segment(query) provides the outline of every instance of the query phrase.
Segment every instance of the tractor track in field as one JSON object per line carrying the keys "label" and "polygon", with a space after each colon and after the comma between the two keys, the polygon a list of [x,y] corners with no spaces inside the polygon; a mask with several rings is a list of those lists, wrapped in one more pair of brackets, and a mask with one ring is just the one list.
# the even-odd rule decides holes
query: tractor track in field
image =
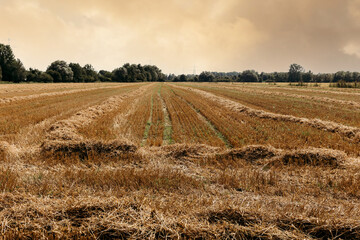
{"label": "tractor track in field", "polygon": [[154,98],[153,93],[151,96],[150,111],[150,113],[148,121],[146,123],[145,130],[143,136],[143,138],[141,142],[141,146],[144,146],[146,143],[149,136],[150,129],[153,124],[152,119],[153,112]]}
{"label": "tractor track in field", "polygon": [[164,115],[164,124],[163,141],[163,145],[168,145],[173,143],[172,136],[172,124],[170,116],[165,102],[161,95],[160,91],[158,94],[160,99]]}

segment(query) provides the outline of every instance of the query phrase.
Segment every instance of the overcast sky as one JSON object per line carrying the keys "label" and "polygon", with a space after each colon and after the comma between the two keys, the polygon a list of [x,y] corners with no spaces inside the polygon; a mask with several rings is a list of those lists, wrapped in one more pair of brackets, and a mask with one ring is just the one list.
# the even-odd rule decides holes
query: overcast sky
{"label": "overcast sky", "polygon": [[197,74],[204,70],[219,71],[242,71],[248,69],[254,69],[258,71],[287,71],[290,63],[298,63],[306,69],[316,72],[334,72],[340,70],[360,71],[360,0],[125,0],[0,0],[0,42],[7,44],[9,40],[17,58],[21,59],[26,68],[33,67],[44,71],[51,62],[61,59],[70,62],[77,62],[82,65],[90,63],[98,70],[112,70],[127,62],[158,65],[165,73],[193,73],[195,66]]}

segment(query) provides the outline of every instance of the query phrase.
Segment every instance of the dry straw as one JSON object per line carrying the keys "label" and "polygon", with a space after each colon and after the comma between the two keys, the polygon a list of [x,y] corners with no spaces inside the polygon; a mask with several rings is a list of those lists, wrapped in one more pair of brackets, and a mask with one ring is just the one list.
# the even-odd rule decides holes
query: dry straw
{"label": "dry straw", "polygon": [[110,112],[116,110],[117,106],[125,99],[130,97],[140,95],[148,89],[152,85],[147,85],[141,87],[134,91],[122,95],[116,96],[111,97],[102,103],[79,112],[69,118],[65,120],[59,121],[51,126],[47,135],[47,140],[54,141],[52,140],[67,141],[71,140],[78,141],[83,140],[83,137],[77,133],[79,128],[84,127],[88,125],[98,118],[105,114]]}
{"label": "dry straw", "polygon": [[59,96],[72,94],[76,93],[85,92],[102,89],[113,88],[123,87],[125,85],[120,85],[122,86],[113,87],[115,86],[105,87],[98,87],[83,89],[79,89],[63,91],[47,93],[43,93],[30,95],[22,96],[18,96],[6,98],[0,98],[0,104],[10,103],[13,102],[26,100],[30,100],[38,98],[45,97]]}
{"label": "dry straw", "polygon": [[[250,93],[258,93],[275,96],[281,96],[311,100],[318,101],[328,103],[332,103],[346,105],[353,106],[357,108],[360,108],[360,103],[354,101],[342,100],[326,97],[310,96],[298,94],[285,93],[281,92],[274,92],[262,90],[258,90],[252,89],[251,90],[237,87],[236,88],[232,87],[229,87],[221,86],[221,88],[230,89],[243,92]],[[333,92],[328,91],[331,93]]]}
{"label": "dry straw", "polygon": [[298,123],[313,127],[322,130],[340,134],[345,137],[352,139],[356,142],[360,142],[360,128],[352,127],[330,121],[326,121],[318,119],[312,119],[296,117],[291,115],[278,114],[265,111],[261,110],[257,110],[243,105],[239,103],[233,101],[213,94],[208,92],[197,89],[185,87],[181,87],[177,86],[177,87],[189,90],[197,93],[204,97],[217,102],[232,110],[237,111],[252,117],[256,117],[266,119],[270,119],[274,120]]}

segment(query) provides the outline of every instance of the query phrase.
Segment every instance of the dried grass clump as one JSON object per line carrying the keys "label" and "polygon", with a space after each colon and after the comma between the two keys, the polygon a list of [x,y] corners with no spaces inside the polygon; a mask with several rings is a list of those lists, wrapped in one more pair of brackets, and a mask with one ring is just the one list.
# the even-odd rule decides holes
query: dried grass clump
{"label": "dried grass clump", "polygon": [[[198,214],[194,217],[188,219],[182,218],[170,218],[160,213],[156,210],[148,209],[136,204],[122,205],[98,205],[94,203],[88,205],[70,206],[58,209],[51,214],[38,212],[34,212],[33,221],[37,223],[33,225],[23,224],[16,222],[11,223],[17,228],[8,229],[4,235],[9,238],[21,238],[72,239],[359,239],[360,235],[359,227],[355,227],[347,223],[334,223],[312,219],[283,217],[278,219],[274,216],[264,216],[254,211],[240,211],[236,209],[214,210]],[[51,217],[52,222],[40,222],[47,217]]]}
{"label": "dried grass clump", "polygon": [[81,140],[84,138],[77,133],[77,129],[81,127],[87,126],[89,124],[95,119],[104,114],[115,109],[118,101],[122,101],[122,97],[112,97],[103,103],[99,105],[91,107],[87,109],[81,111],[76,114],[68,119],[57,122],[50,127],[47,137],[48,140]]}
{"label": "dried grass clump", "polygon": [[90,198],[75,200],[68,199],[64,201],[54,199],[50,201],[37,199],[25,199],[30,202],[27,204],[17,204],[17,209],[7,209],[1,213],[1,217],[8,220],[3,222],[3,236],[10,239],[22,239],[26,238],[37,239],[151,239],[245,239],[261,237],[263,239],[279,239],[286,234],[282,231],[278,229],[273,229],[272,225],[264,225],[242,226],[236,223],[216,222],[216,221],[209,223],[206,216],[202,216],[193,212],[186,213],[182,216],[173,217],[169,215],[159,206],[157,207],[142,203],[137,203],[135,199],[130,202],[125,196],[123,201],[111,197],[106,203],[102,198],[100,201],[95,198],[90,202]]}
{"label": "dried grass clump", "polygon": [[258,214],[246,212],[241,212],[234,209],[223,209],[225,210],[215,211],[210,211],[204,214],[203,214],[199,216],[206,217],[208,221],[210,224],[222,222],[227,222],[243,226],[254,225],[252,224],[258,223],[258,225],[261,221],[261,216],[258,215]]}
{"label": "dried grass clump", "polygon": [[83,189],[85,186],[93,191],[111,191],[113,194],[125,192],[129,192],[143,190],[148,190],[152,192],[157,192],[161,191],[169,193],[189,191],[193,191],[196,189],[203,189],[203,183],[195,178],[188,176],[182,172],[168,167],[163,168],[149,167],[146,168],[130,167],[113,170],[77,170],[79,171],[71,170],[64,172],[64,179],[75,186],[79,186]]}
{"label": "dried grass clump", "polygon": [[99,141],[94,141],[88,140],[86,141],[47,141],[41,145],[41,155],[46,158],[47,157],[73,157],[77,156],[81,159],[87,159],[91,156],[101,156],[105,158],[114,158],[133,154],[137,151],[137,147],[129,141],[125,140],[116,140],[107,142]]}
{"label": "dried grass clump", "polygon": [[274,165],[278,164],[304,166],[313,166],[334,167],[345,166],[348,161],[352,161],[345,152],[330,149],[318,148],[310,148],[294,150],[289,150],[277,149],[271,146],[257,145],[252,145],[241,148],[237,148],[229,150],[225,150],[220,148],[211,147],[204,145],[174,145],[161,148],[163,155],[177,159],[197,160],[201,159],[204,164],[213,164],[226,166],[228,163],[240,160],[253,164],[267,165],[268,164]]}
{"label": "dried grass clump", "polygon": [[4,141],[0,141],[0,161],[2,160],[17,159],[27,153],[27,150],[29,152],[33,151],[33,149],[20,149],[16,146]]}
{"label": "dried grass clump", "polygon": [[272,159],[273,163],[280,162],[286,165],[298,165],[303,166],[301,165],[316,166],[326,166],[337,167],[345,164],[346,160],[349,157],[343,152],[330,149],[308,148],[310,149],[304,149],[288,151],[284,151],[281,155],[277,156]]}
{"label": "dried grass clump", "polygon": [[15,190],[19,181],[19,177],[16,172],[15,172],[8,168],[4,169],[0,169],[0,192],[11,192]]}
{"label": "dried grass clump", "polygon": [[320,148],[310,148],[291,150],[277,149],[268,145],[250,145],[242,148],[226,149],[200,144],[175,144],[157,148],[155,147],[143,150],[143,154],[151,154],[157,157],[163,157],[178,160],[186,160],[200,162],[204,164],[218,165],[223,167],[240,160],[253,164],[266,165],[279,165],[277,164],[304,166],[313,166],[334,167],[345,166],[348,162],[353,161],[345,152],[330,149]]}
{"label": "dried grass clump", "polygon": [[300,231],[305,233],[313,238],[322,239],[360,239],[360,227],[355,227],[350,225],[338,223],[334,224],[329,223],[325,222],[320,222],[315,219],[304,219],[288,218],[290,219],[285,219],[278,222],[277,225],[283,229],[288,230],[295,230]]}
{"label": "dried grass clump", "polygon": [[242,159],[246,161],[251,163],[255,163],[258,160],[266,159],[271,158],[281,153],[281,150],[279,150],[271,146],[257,145],[252,145],[237,149],[233,149],[229,151],[226,153],[218,155],[218,157],[224,158],[237,159]]}
{"label": "dried grass clump", "polygon": [[[225,210],[211,211],[199,215],[207,218],[210,224],[220,223],[224,224],[228,223],[242,226],[251,227],[256,229],[256,226],[265,228],[271,226],[274,228],[284,231],[303,233],[309,238],[324,239],[360,239],[360,227],[355,227],[352,225],[335,221],[319,221],[314,218],[306,218],[282,217],[278,219],[273,216],[260,214],[256,212],[249,212],[236,209],[223,209]],[[269,238],[264,236],[265,240]]]}
{"label": "dried grass clump", "polygon": [[171,158],[179,160],[184,159],[192,159],[208,157],[211,155],[215,154],[220,151],[221,151],[221,148],[216,147],[212,147],[204,144],[174,144],[172,145],[168,145],[160,147],[158,153],[166,157],[171,157]]}
{"label": "dried grass clump", "polygon": [[6,158],[7,143],[2,141],[0,143],[0,160],[5,160]]}
{"label": "dried grass clump", "polygon": [[78,141],[84,139],[77,133],[76,129],[82,125],[81,121],[65,120],[64,121],[60,121],[52,125],[49,129],[48,133],[46,137],[48,140],[57,141],[55,140],[62,141]]}

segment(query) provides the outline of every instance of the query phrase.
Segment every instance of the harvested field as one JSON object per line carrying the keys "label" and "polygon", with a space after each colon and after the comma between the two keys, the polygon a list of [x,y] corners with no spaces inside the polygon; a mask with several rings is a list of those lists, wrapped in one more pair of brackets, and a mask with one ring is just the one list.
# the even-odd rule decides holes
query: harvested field
{"label": "harvested field", "polygon": [[222,141],[221,137],[215,134],[220,133],[214,129],[209,121],[188,102],[184,99],[177,95],[176,96],[175,92],[171,89],[167,87],[163,89],[164,100],[168,108],[169,114],[172,122],[172,126],[173,130],[172,137],[175,143],[185,143],[196,144],[200,143],[205,144],[210,144],[216,146],[225,146],[226,142]]}
{"label": "harvested field", "polygon": [[[327,103],[338,104],[352,106],[355,108],[360,108],[360,102],[349,100],[336,99],[335,97],[330,95],[334,94],[330,91],[323,91],[319,93],[323,93],[327,94],[327,96],[321,97],[317,92],[313,92],[301,91],[291,89],[290,92],[288,88],[282,89],[271,89],[265,90],[253,88],[253,89],[246,88],[242,87],[238,87],[223,85],[219,86],[222,88],[230,89],[247,93],[257,93],[267,95],[291,97],[292,98],[299,98],[313,101],[317,101]],[[338,92],[335,96],[339,95],[342,96]],[[354,96],[352,96],[352,99],[354,99]]]}
{"label": "harvested field", "polygon": [[112,88],[110,87],[125,85],[125,84],[104,83],[98,84],[100,83],[53,83],[51,84],[23,84],[19,86],[18,84],[2,84],[0,91],[0,101],[1,103],[4,99],[8,99],[18,97],[25,97],[51,93],[58,92],[90,90],[102,88]]}
{"label": "harvested field", "polygon": [[311,119],[289,115],[275,113],[268,111],[261,110],[246,106],[242,104],[238,101],[233,101],[227,98],[222,97],[203,90],[196,89],[192,89],[188,88],[188,89],[197,93],[203,96],[208,99],[219,102],[225,107],[232,109],[236,111],[241,112],[246,115],[253,117],[257,117],[267,119],[279,120],[282,121],[299,123],[313,127],[321,130],[333,132],[337,133],[345,137],[349,138],[354,139],[355,142],[359,142],[360,136],[360,128],[344,125],[340,123],[329,121],[325,121],[317,118]]}
{"label": "harvested field", "polygon": [[0,99],[0,104],[10,103],[13,102],[30,100],[39,98],[55,96],[59,96],[71,94],[75,93],[84,92],[102,89],[107,88],[115,88],[113,87],[96,87],[92,88],[80,89],[68,90],[56,91],[37,93],[39,94],[34,94],[22,96],[17,96],[6,98],[4,98]]}
{"label": "harvested field", "polygon": [[278,87],[252,84],[180,84],[158,83],[126,84],[105,83],[101,84],[32,84],[0,86],[0,99],[18,99],[0,103],[0,205],[1,237],[8,239],[217,239],[360,239],[360,113],[356,91],[339,91],[326,89]]}
{"label": "harvested field", "polygon": [[25,102],[13,102],[5,104],[0,107],[0,138],[5,139],[11,138],[23,129],[32,125],[33,126],[51,118],[59,119],[66,118],[69,114],[73,114],[81,108],[90,106],[98,103],[111,96],[135,89],[134,86],[122,86],[120,87],[94,90],[89,92],[80,92],[57,96],[49,96],[42,98],[29,99]]}
{"label": "harvested field", "polygon": [[[356,102],[348,100],[341,100],[328,97],[322,97],[288,93],[273,91],[254,89],[232,87],[195,85],[199,89],[204,90],[230,99],[252,108],[285,115],[291,115],[302,118],[317,118],[328,121],[338,122],[348,126],[360,127],[360,102]],[[256,103],[252,100],[256,98]]]}

